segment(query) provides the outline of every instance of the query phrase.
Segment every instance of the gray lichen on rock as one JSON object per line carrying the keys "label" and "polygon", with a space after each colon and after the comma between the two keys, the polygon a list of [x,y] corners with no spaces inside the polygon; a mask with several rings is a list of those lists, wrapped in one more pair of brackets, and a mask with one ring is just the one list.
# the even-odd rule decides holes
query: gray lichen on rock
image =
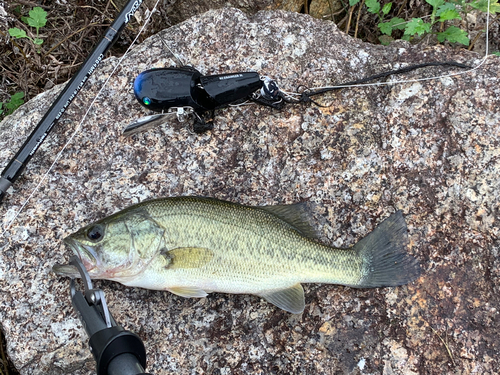
{"label": "gray lichen on rock", "polygon": [[[129,288],[110,282],[96,282],[104,291],[116,320],[143,338],[148,351],[148,372],[159,374],[172,373],[333,373],[440,374],[454,372],[492,374],[500,368],[499,309],[500,298],[499,225],[500,84],[499,57],[491,57],[478,69],[465,74],[425,81],[341,90],[318,99],[327,107],[308,105],[288,106],[281,111],[255,106],[233,107],[217,112],[214,130],[202,135],[193,134],[188,126],[173,121],[145,133],[126,138],[121,135],[124,125],[148,113],[134,100],[130,85],[137,74],[147,68],[173,66],[176,62],[160,38],[178,55],[205,74],[253,70],[276,79],[282,89],[293,92],[298,85],[321,86],[348,81],[414,63],[455,60],[474,66],[481,61],[477,54],[438,47],[425,48],[402,43],[387,47],[368,45],[344,35],[332,24],[289,12],[263,11],[250,17],[232,8],[209,12],[168,29],[134,48],[89,112],[89,116],[39,188],[2,239],[0,258],[0,319],[10,355],[21,374],[92,374],[94,366],[85,335],[68,299],[68,280],[55,277],[50,271],[53,264],[67,261],[71,253],[60,240],[74,230],[138,201],[161,196],[202,195],[257,205],[313,201],[320,239],[336,246],[350,246],[396,209],[402,209],[408,222],[411,252],[421,261],[424,273],[415,283],[397,288],[358,290],[338,286],[306,285],[306,311],[299,316],[287,314],[253,296],[214,294],[202,299],[185,299],[166,293]],[[117,58],[109,58],[101,65],[0,206],[3,226],[12,219],[54,160],[55,153],[67,142],[103,81],[110,75]],[[51,103],[60,87],[34,98],[0,124],[0,159],[3,163],[10,159]],[[390,80],[442,75],[451,69],[429,68]]]}

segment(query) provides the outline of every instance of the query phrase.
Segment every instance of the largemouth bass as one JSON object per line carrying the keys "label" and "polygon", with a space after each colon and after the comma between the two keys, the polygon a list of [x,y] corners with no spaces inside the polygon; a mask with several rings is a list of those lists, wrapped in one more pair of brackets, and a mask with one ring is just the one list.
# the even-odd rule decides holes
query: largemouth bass
{"label": "largemouth bass", "polygon": [[[159,290],[166,290],[183,297],[203,297],[212,292],[243,294],[254,294],[291,313],[300,314],[304,308],[304,293],[301,283],[321,283],[338,284],[359,288],[367,288],[403,285],[416,279],[420,273],[420,267],[416,259],[407,254],[407,228],[401,211],[394,213],[369,234],[350,249],[338,249],[322,244],[315,237],[314,230],[308,222],[304,204],[252,207],[209,198],[191,197],[178,197],[153,200],[137,204],[83,228],[63,240],[79,256],[91,278],[113,280],[128,286]],[[55,265],[53,270],[58,274],[74,277],[79,275],[72,266]]]}

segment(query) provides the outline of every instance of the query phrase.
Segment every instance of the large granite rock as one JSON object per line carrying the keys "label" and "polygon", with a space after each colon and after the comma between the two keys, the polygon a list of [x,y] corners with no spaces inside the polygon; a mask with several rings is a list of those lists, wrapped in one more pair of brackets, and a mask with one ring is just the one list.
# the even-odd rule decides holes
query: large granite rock
{"label": "large granite rock", "polygon": [[[68,293],[69,281],[51,274],[52,264],[67,261],[72,253],[62,243],[62,238],[84,225],[144,199],[163,196],[204,195],[254,205],[315,201],[314,215],[322,240],[336,246],[352,245],[396,209],[404,210],[411,238],[409,251],[420,259],[424,272],[416,282],[404,287],[364,290],[328,285],[305,285],[307,309],[299,316],[287,314],[255,296],[214,294],[202,299],[185,299],[168,293],[130,288],[111,282],[95,282],[104,291],[116,320],[142,337],[148,350],[149,373],[313,374],[495,374],[500,367],[500,295],[499,226],[500,88],[499,57],[490,57],[479,69],[458,76],[386,86],[345,89],[319,99],[326,107],[307,105],[288,106],[281,111],[255,106],[234,107],[218,112],[215,129],[202,135],[193,134],[187,125],[173,121],[146,133],[126,138],[120,135],[125,124],[148,113],[137,104],[130,90],[135,75],[148,68],[174,65],[176,61],[165,49],[160,37],[184,60],[206,74],[251,70],[273,77],[288,92],[300,85],[320,86],[347,81],[414,63],[455,60],[475,66],[481,61],[479,55],[437,47],[413,47],[404,43],[389,47],[366,45],[339,32],[333,24],[292,13],[264,11],[248,18],[240,10],[224,9],[206,13],[162,32],[135,48],[105,88],[88,117],[23,210],[1,237],[0,268],[0,321],[7,340],[8,353],[21,374],[92,374],[94,365],[84,332],[71,306]],[[111,57],[101,65],[0,206],[0,216],[4,227],[15,215],[75,130],[102,82],[108,77],[117,59]],[[31,100],[0,124],[0,160],[3,168],[44,113],[60,87]],[[429,68],[394,79],[441,75],[451,69]]]}

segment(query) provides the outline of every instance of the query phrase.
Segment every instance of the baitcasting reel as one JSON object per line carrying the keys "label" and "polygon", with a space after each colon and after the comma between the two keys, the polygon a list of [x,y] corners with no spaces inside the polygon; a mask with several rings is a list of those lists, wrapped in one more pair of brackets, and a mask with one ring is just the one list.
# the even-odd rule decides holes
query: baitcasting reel
{"label": "baitcasting reel", "polygon": [[243,72],[205,76],[195,69],[190,67],[181,68],[164,68],[147,70],[139,74],[135,80],[133,88],[136,99],[145,107],[161,114],[144,117],[129,125],[124,129],[124,134],[128,135],[143,130],[162,121],[165,114],[175,114],[179,122],[184,122],[188,116],[193,114],[195,119],[194,132],[200,133],[213,128],[212,118],[214,110],[222,108],[249,100],[273,107],[279,107],[280,99],[278,95],[279,90],[275,82],[266,77],[262,79],[257,72]]}

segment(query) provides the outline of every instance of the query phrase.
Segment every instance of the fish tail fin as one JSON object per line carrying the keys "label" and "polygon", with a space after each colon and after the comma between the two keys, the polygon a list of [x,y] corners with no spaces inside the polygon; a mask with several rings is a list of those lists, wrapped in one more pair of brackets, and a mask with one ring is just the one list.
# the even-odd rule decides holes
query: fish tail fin
{"label": "fish tail fin", "polygon": [[363,261],[362,277],[359,283],[355,287],[361,288],[394,286],[403,285],[415,280],[420,274],[420,266],[418,260],[407,253],[408,237],[406,223],[401,211],[397,211],[385,220],[372,232],[357,243],[353,248],[359,255]]}

